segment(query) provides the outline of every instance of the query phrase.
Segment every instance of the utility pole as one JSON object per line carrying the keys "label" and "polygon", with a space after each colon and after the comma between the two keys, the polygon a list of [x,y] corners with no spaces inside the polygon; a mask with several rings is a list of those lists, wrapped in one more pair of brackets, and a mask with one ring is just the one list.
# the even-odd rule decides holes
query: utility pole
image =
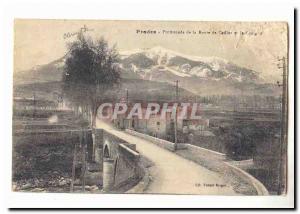
{"label": "utility pole", "polygon": [[36,114],[36,96],[34,91],[33,96],[33,118],[35,118]]}
{"label": "utility pole", "polygon": [[81,147],[82,151],[82,166],[81,171],[82,169],[81,173],[82,183],[82,192],[85,192],[86,176],[86,143],[87,141],[86,136],[86,132],[82,130],[80,133],[80,142],[82,149]]}
{"label": "utility pole", "polygon": [[[175,115],[174,128],[174,132],[175,136],[174,139],[175,137],[174,142],[174,149],[176,152],[177,148],[177,142],[178,144],[177,140],[178,142],[177,135],[177,108],[178,106],[176,107],[175,111]],[[178,105],[178,82],[180,81],[176,80],[176,101],[177,105]]]}
{"label": "utility pole", "polygon": [[282,83],[281,85],[278,80],[277,85],[282,88],[281,105],[281,124],[280,122],[281,128],[280,152],[279,165],[279,176],[278,194],[280,194],[284,191],[286,190],[286,185],[287,165],[287,140],[286,136],[287,132],[287,103],[288,99],[287,78],[287,67],[286,58],[284,57],[277,60],[279,61],[278,65],[278,69],[282,69]]}
{"label": "utility pole", "polygon": [[[77,159],[76,161],[77,144],[75,143],[74,147],[73,156],[72,171],[72,177],[70,189],[70,192],[74,192],[74,185],[75,177],[76,163]],[[72,133],[71,131],[71,135],[72,137]]]}
{"label": "utility pole", "polygon": [[[129,120],[126,120],[124,117],[123,119],[123,127],[126,128],[134,128],[132,127],[133,119],[131,122],[131,126]],[[128,109],[128,105],[129,99],[128,101],[129,95],[127,87],[126,90],[126,104]]]}

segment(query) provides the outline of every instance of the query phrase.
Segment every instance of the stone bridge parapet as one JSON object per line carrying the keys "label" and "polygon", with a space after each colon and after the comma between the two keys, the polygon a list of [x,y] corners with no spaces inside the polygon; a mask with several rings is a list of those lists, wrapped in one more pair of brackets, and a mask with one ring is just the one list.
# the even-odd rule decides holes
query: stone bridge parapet
{"label": "stone bridge parapet", "polygon": [[103,165],[103,192],[122,192],[127,191],[136,184],[142,179],[144,175],[144,171],[143,167],[140,162],[140,155],[136,148],[135,144],[132,144],[104,130],[100,129],[96,129],[94,133],[94,152],[95,162]]}

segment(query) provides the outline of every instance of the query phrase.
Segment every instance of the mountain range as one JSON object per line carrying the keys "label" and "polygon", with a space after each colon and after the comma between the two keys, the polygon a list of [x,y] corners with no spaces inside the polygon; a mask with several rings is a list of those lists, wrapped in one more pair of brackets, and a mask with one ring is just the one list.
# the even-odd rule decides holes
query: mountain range
{"label": "mountain range", "polygon": [[[120,52],[120,59],[119,66],[121,70],[121,77],[128,79],[137,79],[173,84],[178,80],[179,86],[195,94],[202,95],[222,94],[227,95],[253,95],[257,94],[278,95],[279,91],[275,84],[266,83],[261,77],[259,72],[239,66],[225,59],[214,57],[208,57],[190,56],[160,47],[155,47],[147,49],[138,49],[130,51],[124,51]],[[27,71],[16,72],[14,75],[14,84],[22,84],[38,82],[61,81],[63,72],[64,62],[67,56],[65,56],[46,65],[37,66]]]}

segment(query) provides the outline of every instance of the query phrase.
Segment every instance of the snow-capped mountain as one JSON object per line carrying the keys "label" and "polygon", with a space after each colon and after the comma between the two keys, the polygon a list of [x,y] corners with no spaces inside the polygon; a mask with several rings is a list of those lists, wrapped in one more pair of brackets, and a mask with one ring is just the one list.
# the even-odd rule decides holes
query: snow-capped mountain
{"label": "snow-capped mountain", "polygon": [[[180,77],[193,78],[197,78],[217,81],[224,80],[238,82],[261,82],[258,72],[248,69],[240,67],[224,59],[216,57],[202,57],[185,55],[177,52],[160,47],[155,47],[148,49],[140,49],[121,52],[121,62],[123,70],[127,72],[132,72],[144,79],[151,79],[159,73],[165,72]],[[162,74],[161,78],[163,78]]]}
{"label": "snow-capped mountain", "polygon": [[260,76],[259,72],[239,66],[225,59],[214,57],[203,57],[187,55],[163,48],[164,47],[155,47],[147,49],[138,49],[130,51],[126,51],[120,52],[121,60],[120,65],[123,77],[128,78],[135,78],[154,81],[163,82],[174,84],[175,79],[180,81],[179,86],[196,94],[211,94],[238,95],[242,94],[246,95],[263,94],[278,94],[278,89],[272,84],[266,83]]}

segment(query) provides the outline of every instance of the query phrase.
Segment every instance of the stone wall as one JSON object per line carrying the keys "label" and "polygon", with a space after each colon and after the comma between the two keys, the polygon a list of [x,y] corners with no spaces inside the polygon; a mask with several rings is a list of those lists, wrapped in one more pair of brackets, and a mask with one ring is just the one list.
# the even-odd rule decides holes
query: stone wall
{"label": "stone wall", "polygon": [[[135,136],[137,136],[144,139],[149,141],[165,149],[167,149],[171,151],[174,151],[174,148],[175,144],[169,141],[158,138],[145,134],[138,132],[135,131],[130,129],[126,129],[126,132]],[[179,149],[183,149],[187,146],[184,144],[177,144],[177,148]]]}
{"label": "stone wall", "polygon": [[215,151],[204,148],[197,146],[189,144],[186,144],[186,146],[188,150],[192,150],[200,156],[204,158],[215,160],[222,161],[226,160],[226,155],[222,153],[216,152]]}

